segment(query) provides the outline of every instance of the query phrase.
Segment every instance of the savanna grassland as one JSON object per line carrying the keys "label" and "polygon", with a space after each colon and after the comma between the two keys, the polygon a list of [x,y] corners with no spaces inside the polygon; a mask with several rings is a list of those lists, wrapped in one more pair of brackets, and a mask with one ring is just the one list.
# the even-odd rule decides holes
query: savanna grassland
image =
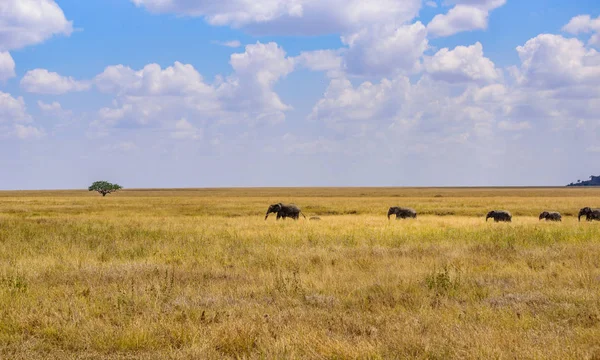
{"label": "savanna grassland", "polygon": [[[211,359],[234,358],[379,359],[402,358],[441,359],[600,359],[600,223],[577,222],[577,209],[586,206],[600,206],[600,189],[414,189],[374,188],[314,189],[127,190],[105,197],[82,191],[28,192],[0,192],[0,359]],[[275,221],[275,215],[264,221],[267,205],[280,201],[297,203],[307,216],[320,216],[322,221]],[[391,205],[415,207],[420,213],[417,220],[387,221],[386,212]],[[514,221],[509,224],[485,222],[485,212],[495,208],[511,210]],[[536,217],[543,209],[563,212],[563,223],[540,223]]]}

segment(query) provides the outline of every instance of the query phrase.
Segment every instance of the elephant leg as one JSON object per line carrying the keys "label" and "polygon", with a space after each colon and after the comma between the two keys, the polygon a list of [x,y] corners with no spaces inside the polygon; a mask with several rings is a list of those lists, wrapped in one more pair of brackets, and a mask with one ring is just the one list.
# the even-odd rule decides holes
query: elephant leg
{"label": "elephant leg", "polygon": [[281,217],[281,214],[279,213],[277,213],[276,221],[277,219],[278,221]]}

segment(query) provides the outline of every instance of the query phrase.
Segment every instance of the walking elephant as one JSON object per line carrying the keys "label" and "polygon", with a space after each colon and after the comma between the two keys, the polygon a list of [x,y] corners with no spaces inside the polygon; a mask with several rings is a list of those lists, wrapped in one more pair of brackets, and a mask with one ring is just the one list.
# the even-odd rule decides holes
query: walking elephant
{"label": "walking elephant", "polygon": [[583,215],[585,215],[587,221],[591,221],[595,220],[600,221],[600,209],[592,209],[588,207],[584,207],[579,211],[578,218],[579,222]]}
{"label": "walking elephant", "polygon": [[554,221],[558,222],[562,221],[562,215],[558,212],[553,212],[543,211],[539,216],[539,220],[545,219],[547,221]]}
{"label": "walking elephant", "polygon": [[389,208],[387,216],[389,221],[391,215],[396,215],[396,219],[417,218],[417,212],[413,209],[409,208],[395,207],[391,207]]}
{"label": "walking elephant", "polygon": [[503,210],[493,210],[488,213],[486,217],[486,223],[489,218],[493,218],[495,222],[511,222],[512,220],[512,216],[510,212]]}
{"label": "walking elephant", "polygon": [[[294,204],[286,204],[279,203],[270,205],[267,211],[265,218],[266,221],[270,213],[277,213],[277,221],[281,218],[285,219],[288,217],[298,221],[301,212],[300,208]],[[301,215],[305,218],[307,217],[303,214]]]}

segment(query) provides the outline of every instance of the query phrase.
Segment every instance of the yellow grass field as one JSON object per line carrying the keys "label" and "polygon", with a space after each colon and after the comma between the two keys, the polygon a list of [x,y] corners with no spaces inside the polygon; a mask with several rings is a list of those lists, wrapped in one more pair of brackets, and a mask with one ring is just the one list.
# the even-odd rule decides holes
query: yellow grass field
{"label": "yellow grass field", "polygon": [[[0,359],[221,359],[226,358],[377,359],[600,359],[600,223],[578,222],[576,216],[582,206],[600,207],[600,189],[543,188],[495,189],[322,188],[278,189],[126,190],[104,197],[86,191],[0,192]],[[297,203],[307,216],[320,216],[323,221],[275,221],[274,214],[264,222],[267,205],[280,201]],[[385,214],[390,206],[413,206],[420,214],[416,220],[388,221]],[[487,210],[506,209],[513,213],[512,224],[484,222]],[[540,223],[536,216],[545,209],[563,212],[563,223]]]}

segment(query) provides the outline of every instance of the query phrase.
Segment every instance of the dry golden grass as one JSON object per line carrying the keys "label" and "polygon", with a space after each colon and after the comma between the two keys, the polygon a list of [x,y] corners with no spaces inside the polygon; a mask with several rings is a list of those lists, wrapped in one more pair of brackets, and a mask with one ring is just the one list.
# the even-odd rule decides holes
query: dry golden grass
{"label": "dry golden grass", "polygon": [[[385,188],[321,189],[230,189],[125,191],[105,197],[81,191],[31,192],[0,192],[0,359],[141,359],[301,358],[320,359],[365,358],[445,358],[600,359],[600,223],[576,222],[577,209],[600,204],[600,191],[593,189],[401,189]],[[321,222],[262,220],[268,204],[281,201],[300,204],[307,216],[321,216]],[[416,221],[387,221],[386,212],[391,205],[412,206],[421,213]],[[514,218],[512,224],[485,223],[485,212],[496,207],[512,211]],[[562,223],[542,223],[536,219],[541,210],[557,210],[566,215]]]}

